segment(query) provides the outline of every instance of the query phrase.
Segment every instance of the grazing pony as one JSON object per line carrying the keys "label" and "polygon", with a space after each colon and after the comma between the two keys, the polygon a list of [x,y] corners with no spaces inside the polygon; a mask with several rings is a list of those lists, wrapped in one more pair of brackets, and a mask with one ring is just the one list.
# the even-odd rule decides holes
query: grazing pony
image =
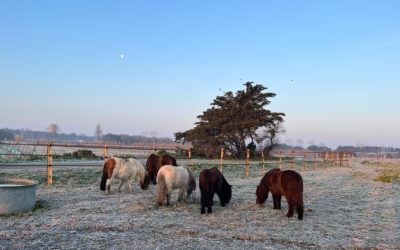
{"label": "grazing pony", "polygon": [[116,179],[120,180],[118,191],[121,191],[121,186],[127,181],[129,192],[133,191],[132,190],[131,183],[133,179],[139,178],[140,185],[143,190],[147,189],[150,183],[150,179],[144,167],[138,160],[131,158],[126,160],[121,158],[113,157],[107,160],[104,164],[103,173],[102,178],[100,184],[100,190],[104,191],[107,190],[107,193],[110,193],[110,187],[112,180]]}
{"label": "grazing pony", "polygon": [[170,155],[166,155],[160,156],[153,154],[151,154],[148,158],[146,162],[146,168],[149,174],[151,183],[156,184],[156,179],[158,172],[160,168],[161,167],[165,165],[170,165],[177,166],[176,159]]}
{"label": "grazing pony", "polygon": [[179,196],[178,201],[184,200],[183,199],[184,194],[186,191],[188,198],[196,187],[196,184],[194,176],[192,172],[189,168],[182,166],[177,166],[177,167],[170,165],[163,165],[159,170],[157,175],[157,179],[158,185],[157,190],[156,201],[159,206],[163,205],[166,198],[166,205],[170,205],[170,199],[172,191],[179,188]]}
{"label": "grazing pony", "polygon": [[299,221],[303,219],[304,210],[303,197],[303,182],[302,178],[300,174],[294,171],[290,170],[281,171],[281,170],[276,168],[267,172],[257,187],[256,192],[257,199],[256,202],[258,204],[263,204],[268,197],[268,192],[272,193],[274,209],[281,209],[281,198],[283,194],[285,196],[288,203],[289,208],[286,217],[292,217],[295,209],[297,212]]}
{"label": "grazing pony", "polygon": [[222,174],[216,167],[209,169],[205,169],[200,172],[199,180],[199,184],[201,195],[201,214],[205,214],[205,207],[209,208],[208,209],[207,213],[212,213],[213,197],[216,192],[219,198],[221,206],[223,207],[230,201],[232,193],[231,187]]}

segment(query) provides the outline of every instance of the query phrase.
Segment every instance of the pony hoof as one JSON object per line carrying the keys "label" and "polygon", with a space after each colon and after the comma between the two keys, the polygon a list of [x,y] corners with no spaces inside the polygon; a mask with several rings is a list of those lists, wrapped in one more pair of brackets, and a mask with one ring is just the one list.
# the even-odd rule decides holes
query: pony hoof
{"label": "pony hoof", "polygon": [[203,210],[201,210],[201,214],[205,214],[205,211]]}

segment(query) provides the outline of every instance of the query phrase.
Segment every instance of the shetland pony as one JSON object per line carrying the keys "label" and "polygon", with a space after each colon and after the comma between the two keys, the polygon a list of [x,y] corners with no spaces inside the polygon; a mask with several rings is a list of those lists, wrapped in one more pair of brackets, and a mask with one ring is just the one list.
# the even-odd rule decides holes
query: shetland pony
{"label": "shetland pony", "polygon": [[200,172],[199,181],[199,186],[201,194],[201,214],[205,214],[205,206],[208,210],[207,213],[212,213],[213,198],[215,193],[217,194],[220,200],[221,207],[223,207],[230,201],[232,193],[231,187],[222,174],[216,167],[209,169],[205,169]]}
{"label": "shetland pony", "polygon": [[170,155],[166,155],[160,156],[153,154],[151,154],[148,158],[146,162],[146,168],[149,174],[151,183],[156,184],[156,179],[158,172],[160,168],[161,167],[165,165],[170,165],[177,166],[176,159]]}
{"label": "shetland pony", "polygon": [[289,209],[286,215],[288,217],[292,217],[295,209],[297,212],[299,221],[303,219],[304,210],[303,197],[303,182],[302,178],[300,174],[294,171],[290,170],[281,171],[281,170],[276,168],[267,172],[257,187],[256,192],[257,199],[256,202],[258,204],[263,204],[268,197],[268,192],[271,192],[273,199],[273,203],[274,209],[281,209],[281,199],[282,195],[286,197],[288,204]]}
{"label": "shetland pony", "polygon": [[100,190],[104,191],[107,190],[107,193],[110,193],[110,188],[111,182],[115,179],[120,180],[118,191],[121,191],[121,186],[127,181],[129,192],[133,191],[132,190],[131,183],[133,179],[139,178],[140,185],[143,190],[147,189],[150,183],[150,179],[143,165],[137,160],[132,158],[125,160],[121,158],[113,157],[107,160],[104,164],[102,178],[100,184]]}
{"label": "shetland pony", "polygon": [[177,166],[177,167],[170,165],[163,165],[159,170],[157,175],[157,179],[158,185],[157,190],[156,201],[159,206],[163,205],[166,198],[166,206],[170,205],[170,200],[172,191],[179,188],[179,196],[178,201],[184,200],[183,199],[184,194],[186,191],[188,198],[196,187],[196,184],[194,176],[192,172],[189,168],[182,166]]}

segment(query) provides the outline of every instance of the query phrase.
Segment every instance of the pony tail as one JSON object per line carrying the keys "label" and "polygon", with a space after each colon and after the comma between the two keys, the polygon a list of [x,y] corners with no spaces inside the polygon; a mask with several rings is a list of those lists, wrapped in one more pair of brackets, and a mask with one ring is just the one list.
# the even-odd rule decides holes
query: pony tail
{"label": "pony tail", "polygon": [[166,187],[165,183],[165,179],[163,174],[162,173],[158,176],[157,181],[157,192],[156,201],[159,206],[163,205],[164,202],[166,197],[165,192]]}
{"label": "pony tail", "polygon": [[196,182],[195,178],[193,174],[189,168],[186,168],[188,172],[189,176],[189,179],[187,191],[187,195],[190,196],[192,192],[196,189]]}
{"label": "pony tail", "polygon": [[304,211],[304,207],[303,198],[301,195],[297,201],[296,205],[296,209],[298,214],[298,219],[301,220],[303,219]]}
{"label": "pony tail", "polygon": [[106,182],[108,178],[108,175],[106,167],[106,162],[104,165],[102,179],[101,177],[100,188],[101,191],[105,191],[106,189]]}

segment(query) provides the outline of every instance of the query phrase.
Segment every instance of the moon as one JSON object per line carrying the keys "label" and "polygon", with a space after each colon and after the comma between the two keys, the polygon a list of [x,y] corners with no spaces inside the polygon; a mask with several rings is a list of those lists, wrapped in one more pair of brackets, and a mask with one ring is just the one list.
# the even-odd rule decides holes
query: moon
{"label": "moon", "polygon": [[124,59],[125,55],[123,54],[121,54],[120,57],[122,59]]}

